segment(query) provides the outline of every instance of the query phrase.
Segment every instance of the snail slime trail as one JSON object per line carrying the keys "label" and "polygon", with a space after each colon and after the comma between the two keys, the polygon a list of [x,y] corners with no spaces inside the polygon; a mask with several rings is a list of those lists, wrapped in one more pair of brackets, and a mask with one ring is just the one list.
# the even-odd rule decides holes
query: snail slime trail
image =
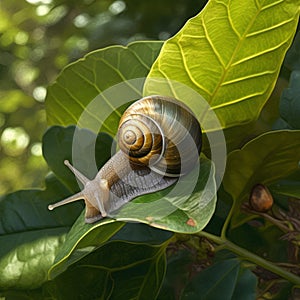
{"label": "snail slime trail", "polygon": [[85,214],[85,223],[93,223],[109,215],[137,196],[162,190],[176,182],[179,177],[190,172],[198,162],[202,144],[202,134],[199,122],[188,107],[176,99],[163,96],[155,95],[140,99],[129,106],[120,119],[117,136],[120,150],[101,168],[93,180],[87,178],[72,166],[69,162],[65,160],[65,165],[73,172],[76,177],[84,186],[82,191],[48,207],[51,210],[59,206],[82,199],[84,200],[86,205]]}

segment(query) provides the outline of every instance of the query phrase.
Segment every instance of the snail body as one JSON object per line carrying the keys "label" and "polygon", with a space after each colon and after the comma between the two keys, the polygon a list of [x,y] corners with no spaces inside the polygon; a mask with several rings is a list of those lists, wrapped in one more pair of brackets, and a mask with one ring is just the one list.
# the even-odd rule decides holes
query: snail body
{"label": "snail body", "polygon": [[93,180],[88,179],[77,170],[67,161],[64,162],[82,183],[84,187],[82,191],[48,207],[51,210],[61,205],[81,199],[85,200],[86,208],[85,219],[87,223],[92,223],[106,216],[137,196],[161,190],[175,183],[179,177],[186,174],[197,164],[201,150],[202,136],[200,124],[189,108],[176,99],[159,96],[148,96],[137,101],[128,107],[120,119],[117,136],[120,150],[101,168]]}

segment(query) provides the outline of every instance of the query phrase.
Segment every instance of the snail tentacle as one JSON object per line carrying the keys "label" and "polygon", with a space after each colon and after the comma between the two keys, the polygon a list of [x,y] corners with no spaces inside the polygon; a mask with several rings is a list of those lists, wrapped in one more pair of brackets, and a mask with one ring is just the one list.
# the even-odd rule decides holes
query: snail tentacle
{"label": "snail tentacle", "polygon": [[84,185],[90,181],[90,180],[86,177],[75,168],[72,166],[68,160],[64,160],[64,164],[68,167],[79,181]]}

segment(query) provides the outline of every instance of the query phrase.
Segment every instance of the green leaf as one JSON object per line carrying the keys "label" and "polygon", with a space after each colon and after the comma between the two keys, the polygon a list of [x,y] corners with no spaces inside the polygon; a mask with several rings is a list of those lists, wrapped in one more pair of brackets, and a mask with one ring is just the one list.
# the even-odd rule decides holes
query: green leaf
{"label": "green leaf", "polygon": [[300,182],[298,181],[282,181],[284,182],[279,182],[272,185],[269,188],[272,193],[276,193],[276,194],[300,199]]}
{"label": "green leaf", "polygon": [[173,233],[165,230],[163,230],[148,226],[146,224],[138,223],[127,223],[109,240],[114,240],[118,241],[123,240],[127,242],[140,243],[145,243],[153,245],[160,245],[173,236]]}
{"label": "green leaf", "polygon": [[240,150],[235,150],[228,155],[226,170],[223,180],[224,189],[233,197],[234,203],[234,214],[232,220],[232,227],[236,226],[254,216],[247,216],[240,211],[240,205],[249,198],[250,192],[253,186],[259,182],[268,186],[276,181],[289,175],[298,170],[300,158],[300,131],[291,131],[285,130],[271,132],[261,135],[248,143]]}
{"label": "green leaf", "polygon": [[[180,99],[193,108],[200,121],[204,122],[210,109],[214,110],[221,123],[223,129],[251,121],[257,118],[263,106],[269,97],[275,84],[284,56],[292,41],[297,26],[299,13],[299,1],[270,1],[256,0],[234,1],[224,0],[220,1],[211,0],[199,14],[188,21],[182,29],[172,38],[165,42],[159,55],[148,76],[145,86],[144,94],[170,94]],[[210,108],[203,106],[199,99],[195,99],[189,91],[188,87],[199,94],[208,102]],[[212,123],[206,130],[215,130],[216,123]]]}
{"label": "green leaf", "polygon": [[[143,224],[127,224],[119,222],[112,222],[112,220],[106,219],[102,222],[98,224],[85,224],[83,216],[79,218],[70,231],[67,236],[66,241],[59,251],[58,255],[56,256],[55,263],[49,272],[49,278],[52,279],[65,271],[69,267],[99,248],[106,245],[110,241],[126,241],[127,243],[161,245],[167,240],[171,238],[172,234],[169,232],[149,227]],[[107,262],[111,259],[108,255]]]}
{"label": "green leaf", "polygon": [[82,213],[73,226],[69,232],[64,244],[60,248],[60,250],[55,258],[55,262],[49,271],[48,277],[51,279],[55,277],[65,271],[68,267],[89,254],[93,251],[102,246],[115,234],[124,226],[124,223],[118,222],[107,218],[95,224],[86,224],[84,220],[84,213]]}
{"label": "green leaf", "polygon": [[105,218],[96,223],[86,225],[83,212],[70,231],[66,241],[60,250],[59,254],[56,258],[56,262],[50,272],[48,277],[53,278],[67,269],[72,264],[102,245],[121,229],[125,224],[117,221],[138,222],[147,224],[154,227],[177,232],[190,233],[197,232],[204,228],[210,219],[214,211],[216,202],[216,187],[214,177],[213,167],[208,159],[202,158],[200,164],[201,165],[200,172],[197,176],[197,182],[191,195],[187,195],[187,190],[191,185],[191,180],[195,179],[195,171],[183,177],[179,186],[180,190],[172,193],[173,187],[154,193],[138,197],[125,205],[114,215],[114,218]]}
{"label": "green leaf", "polygon": [[51,295],[47,294],[46,296],[43,292],[42,288],[38,288],[40,289],[36,289],[32,290],[33,289],[27,290],[10,290],[2,292],[0,292],[0,297],[3,297],[3,299],[8,300],[33,300],[50,299],[46,297]]}
{"label": "green leaf", "polygon": [[232,297],[231,300],[239,300],[241,299],[246,300],[251,300],[256,299],[256,295],[257,279],[255,275],[248,269],[244,268],[241,268],[240,271],[238,280]]}
{"label": "green leaf", "polygon": [[[157,251],[156,257],[150,261],[145,262],[138,268],[130,269],[126,272],[118,273],[113,278],[117,288],[115,288],[112,294],[112,299],[120,299],[123,297],[126,299],[131,299],[135,297],[138,299],[156,299],[163,281],[164,276],[165,272],[166,262],[164,250],[163,248],[161,251]],[[118,288],[119,285],[122,288]]]}
{"label": "green leaf", "polygon": [[[200,160],[200,170],[193,169],[189,174],[184,176],[174,185],[161,191],[154,193],[140,196],[125,205],[120,210],[110,215],[115,219],[121,221],[136,221],[148,224],[155,227],[175,232],[188,233],[194,233],[203,229],[207,224],[214,213],[216,202],[216,185],[214,175],[214,168],[209,159],[202,156]],[[191,191],[191,185],[194,189]]]}
{"label": "green leaf", "polygon": [[298,71],[293,71],[291,74],[289,87],[283,91],[281,98],[280,105],[280,112],[281,116],[291,127],[292,128],[296,129],[300,129],[300,117],[299,119],[300,111],[300,95],[299,97],[300,91],[300,70],[296,70]]}
{"label": "green leaf", "polygon": [[47,130],[43,137],[43,155],[48,165],[60,180],[73,192],[78,191],[78,184],[76,178],[64,164],[64,160],[68,159],[71,163],[74,161],[83,174],[89,178],[94,178],[97,172],[97,168],[101,167],[111,156],[111,154],[115,152],[115,145],[113,144],[113,140],[108,134],[102,133],[97,135],[89,130],[76,128],[75,126],[62,127],[58,126],[53,126]]}
{"label": "green leaf", "polygon": [[0,290],[12,289],[33,289],[38,287],[47,280],[47,273],[52,264],[60,246],[65,242],[66,235],[80,211],[81,205],[77,204],[71,207],[50,214],[47,208],[48,204],[56,199],[66,196],[68,192],[62,184],[54,178],[48,178],[46,190],[29,190],[19,191],[2,197],[0,201],[1,220],[0,227]]}
{"label": "green leaf", "polygon": [[[103,130],[109,133],[115,134],[120,116],[124,108],[118,108],[124,103],[125,95],[132,101],[141,97],[144,78],[148,73],[151,66],[158,54],[161,48],[162,42],[148,42],[136,42],[131,44],[126,47],[120,46],[113,46],[91,52],[83,58],[66,67],[59,76],[54,84],[48,88],[46,100],[46,108],[48,123],[50,125],[63,125],[78,124],[82,127],[89,128],[94,128],[97,133],[99,131],[99,127],[110,114],[110,119],[105,122]],[[109,93],[109,88],[123,82],[122,86],[123,87]],[[98,96],[96,109],[89,104]],[[83,113],[87,116],[88,120],[79,120]],[[124,82],[135,78],[141,78],[141,80],[135,81]],[[104,92],[108,89],[108,93]]]}
{"label": "green leaf", "polygon": [[247,299],[251,300],[254,299],[256,287],[256,277],[248,270],[243,270],[238,259],[234,258],[235,259],[228,259],[223,261],[219,261],[195,276],[186,287],[181,298],[183,300],[191,300],[195,299],[199,300],[232,299]]}
{"label": "green leaf", "polygon": [[[276,83],[276,85],[271,95],[264,106],[260,114],[258,119],[246,124],[239,124],[239,125],[224,129],[223,132],[226,140],[227,154],[234,150],[239,149],[247,142],[257,136],[264,133],[269,131],[274,130],[274,122],[278,121],[279,113],[279,109],[280,97],[283,89],[287,86],[287,82],[283,79],[279,77]],[[283,129],[290,129],[288,128],[280,128]]]}
{"label": "green leaf", "polygon": [[52,295],[57,299],[155,299],[161,286],[165,271],[165,246],[160,247],[143,244],[135,244],[118,241],[114,241],[108,243],[102,247],[90,254],[56,278],[47,289],[55,293]]}
{"label": "green leaf", "polygon": [[288,261],[288,255],[286,250],[288,247],[288,242],[282,239],[282,231],[276,227],[266,223],[264,227],[264,223],[262,219],[258,219],[256,224],[260,224],[261,226],[254,227],[253,224],[247,222],[235,228],[230,230],[227,234],[230,241],[260,256],[269,261]]}
{"label": "green leaf", "polygon": [[186,249],[172,252],[168,258],[167,263],[167,269],[162,288],[159,295],[158,300],[168,300],[179,299],[181,292],[189,280],[191,271],[193,267],[195,257],[193,257],[192,253]]}
{"label": "green leaf", "polygon": [[285,66],[290,70],[300,70],[300,32],[298,31],[296,35],[292,45],[287,53],[285,60]]}

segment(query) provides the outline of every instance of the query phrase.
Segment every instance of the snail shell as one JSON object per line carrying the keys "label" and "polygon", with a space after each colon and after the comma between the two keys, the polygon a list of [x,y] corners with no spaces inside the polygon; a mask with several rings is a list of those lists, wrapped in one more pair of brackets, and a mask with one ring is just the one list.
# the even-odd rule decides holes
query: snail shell
{"label": "snail shell", "polygon": [[173,184],[179,177],[188,173],[198,162],[202,141],[202,135],[199,123],[189,108],[176,99],[160,96],[148,96],[137,101],[127,108],[120,120],[117,136],[120,150],[101,168],[93,180],[88,179],[77,170],[67,160],[65,163],[75,175],[84,184],[84,189],[80,192],[47,208],[51,210],[58,206],[81,199],[85,199],[86,207],[85,219],[87,223],[92,223],[106,216],[137,196],[161,190]]}

